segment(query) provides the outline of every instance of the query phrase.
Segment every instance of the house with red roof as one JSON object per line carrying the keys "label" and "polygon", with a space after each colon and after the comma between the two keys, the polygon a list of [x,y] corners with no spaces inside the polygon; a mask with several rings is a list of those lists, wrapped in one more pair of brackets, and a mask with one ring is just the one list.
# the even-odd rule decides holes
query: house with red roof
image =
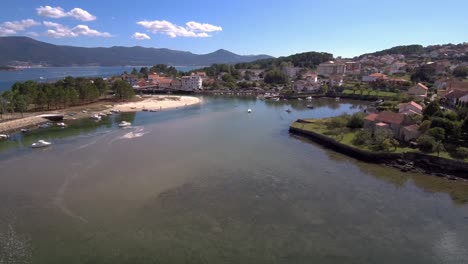
{"label": "house with red roof", "polygon": [[418,84],[412,87],[408,90],[408,95],[425,98],[427,97],[428,89],[429,91],[428,87],[421,83],[418,83]]}
{"label": "house with red roof", "polygon": [[451,105],[455,105],[459,102],[461,102],[468,103],[468,82],[458,81],[451,81],[446,84],[446,89],[445,97],[447,100]]}
{"label": "house with red roof", "polygon": [[413,114],[422,115],[423,106],[413,101],[406,103],[399,103],[397,107],[399,111],[399,113],[406,114]]}
{"label": "house with red roof", "polygon": [[402,140],[408,141],[417,138],[419,135],[419,126],[415,124],[415,123],[410,116],[402,113],[396,113],[388,111],[384,111],[379,113],[372,113],[366,116],[364,120],[364,128],[370,130],[374,133],[382,129],[388,129],[392,131],[395,138]]}
{"label": "house with red roof", "polygon": [[363,76],[362,79],[363,82],[368,82],[383,81],[388,79],[388,76],[384,74],[380,73],[374,73],[367,76]]}

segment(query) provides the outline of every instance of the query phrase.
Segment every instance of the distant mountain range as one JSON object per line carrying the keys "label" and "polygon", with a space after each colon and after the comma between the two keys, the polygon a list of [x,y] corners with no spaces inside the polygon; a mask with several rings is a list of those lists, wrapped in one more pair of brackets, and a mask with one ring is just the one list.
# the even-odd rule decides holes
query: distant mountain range
{"label": "distant mountain range", "polygon": [[162,48],[124,47],[117,46],[105,48],[91,48],[68,46],[61,46],[39,41],[26,37],[18,37],[0,37],[0,65],[38,65],[38,64],[50,66],[112,66],[135,65],[147,65],[164,64],[182,66],[200,66],[209,65],[217,63],[229,63],[249,62],[273,57],[266,55],[240,55],[221,49],[212,53],[199,55],[189,52],[166,49]]}

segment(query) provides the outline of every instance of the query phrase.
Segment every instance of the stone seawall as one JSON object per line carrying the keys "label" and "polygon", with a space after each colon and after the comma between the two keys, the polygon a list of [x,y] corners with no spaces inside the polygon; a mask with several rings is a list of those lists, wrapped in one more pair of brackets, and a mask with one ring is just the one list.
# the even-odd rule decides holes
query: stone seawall
{"label": "stone seawall", "polygon": [[323,146],[356,159],[372,163],[385,164],[396,167],[404,171],[408,171],[413,170],[412,167],[416,167],[419,171],[438,176],[445,176],[450,177],[450,175],[466,179],[468,179],[468,163],[461,161],[447,159],[415,152],[397,153],[385,153],[373,152],[360,149],[341,143],[331,138],[318,133],[293,127],[289,128],[290,133],[303,136]]}

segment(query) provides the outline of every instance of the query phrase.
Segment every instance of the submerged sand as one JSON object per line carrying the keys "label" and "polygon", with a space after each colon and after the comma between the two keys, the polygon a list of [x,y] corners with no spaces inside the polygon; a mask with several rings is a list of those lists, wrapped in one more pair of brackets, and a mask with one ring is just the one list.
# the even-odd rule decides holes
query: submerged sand
{"label": "submerged sand", "polygon": [[133,112],[146,110],[151,111],[157,111],[167,109],[177,108],[181,107],[188,106],[200,103],[200,99],[196,97],[190,96],[152,96],[150,97],[144,97],[142,101],[132,102],[117,104],[112,107],[113,110],[118,110],[122,112]]}

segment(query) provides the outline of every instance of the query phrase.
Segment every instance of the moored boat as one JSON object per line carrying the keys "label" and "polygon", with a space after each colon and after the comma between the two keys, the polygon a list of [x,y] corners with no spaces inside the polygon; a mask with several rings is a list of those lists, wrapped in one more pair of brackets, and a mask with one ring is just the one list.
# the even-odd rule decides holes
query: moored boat
{"label": "moored boat", "polygon": [[307,108],[312,109],[314,109],[314,106],[312,105],[307,105]]}
{"label": "moored boat", "polygon": [[95,114],[91,116],[91,119],[98,121],[101,120],[101,116],[97,115],[99,114]]}
{"label": "moored boat", "polygon": [[118,126],[121,127],[128,127],[132,125],[130,122],[125,121],[121,121]]}
{"label": "moored boat", "polygon": [[4,140],[9,139],[10,136],[6,134],[0,134],[0,140]]}
{"label": "moored boat", "polygon": [[32,143],[31,148],[41,148],[49,146],[53,143],[49,142],[48,142],[44,140],[39,140],[36,142]]}
{"label": "moored boat", "polygon": [[252,111],[253,110],[249,109],[248,108],[247,113],[251,113]]}

